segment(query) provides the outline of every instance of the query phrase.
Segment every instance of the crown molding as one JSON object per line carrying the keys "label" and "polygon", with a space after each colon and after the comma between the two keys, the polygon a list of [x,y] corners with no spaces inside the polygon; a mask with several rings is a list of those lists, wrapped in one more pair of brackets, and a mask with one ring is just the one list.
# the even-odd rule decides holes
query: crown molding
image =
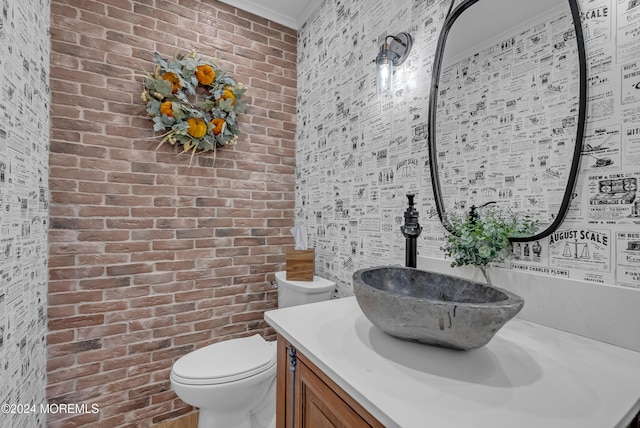
{"label": "crown molding", "polygon": [[300,29],[304,24],[311,16],[320,6],[323,0],[310,0],[305,7],[302,12],[298,15],[297,20],[298,25],[297,29]]}
{"label": "crown molding", "polygon": [[[219,0],[221,2],[256,15],[295,30],[298,30],[311,15],[320,5],[322,0],[312,0],[308,1],[304,9],[296,16],[278,11],[272,7],[266,6],[261,2],[250,0]],[[298,2],[302,0],[290,0],[293,2]]]}

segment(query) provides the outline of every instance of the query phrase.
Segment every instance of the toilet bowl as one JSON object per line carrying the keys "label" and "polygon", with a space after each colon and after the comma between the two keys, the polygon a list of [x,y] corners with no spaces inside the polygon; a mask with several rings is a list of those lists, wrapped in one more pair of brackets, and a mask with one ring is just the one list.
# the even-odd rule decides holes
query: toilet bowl
{"label": "toilet bowl", "polygon": [[185,402],[200,409],[198,428],[226,427],[231,428],[269,428],[275,426],[275,396],[276,350],[275,344],[266,341],[258,334],[252,336],[224,341],[203,347],[180,358],[173,366],[170,377],[173,390]]}
{"label": "toilet bowl", "polygon": [[[173,365],[170,377],[172,387],[177,396],[185,402],[199,409],[198,428],[275,428],[276,374],[276,347],[274,342],[267,342],[260,335],[256,334],[252,336],[227,340],[203,347],[182,357]],[[313,281],[287,281],[285,271],[275,273],[278,284],[278,307],[292,306],[330,299],[336,283],[316,276]]]}

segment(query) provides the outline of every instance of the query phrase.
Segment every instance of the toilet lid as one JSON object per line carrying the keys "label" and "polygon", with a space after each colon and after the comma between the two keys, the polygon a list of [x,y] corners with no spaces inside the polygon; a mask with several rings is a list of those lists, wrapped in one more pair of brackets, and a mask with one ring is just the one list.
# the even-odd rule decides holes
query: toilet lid
{"label": "toilet lid", "polygon": [[228,340],[203,347],[182,357],[172,367],[172,377],[179,382],[189,384],[217,384],[230,382],[250,377],[266,370],[274,365],[276,361],[275,347],[263,339],[259,334],[253,336]]}

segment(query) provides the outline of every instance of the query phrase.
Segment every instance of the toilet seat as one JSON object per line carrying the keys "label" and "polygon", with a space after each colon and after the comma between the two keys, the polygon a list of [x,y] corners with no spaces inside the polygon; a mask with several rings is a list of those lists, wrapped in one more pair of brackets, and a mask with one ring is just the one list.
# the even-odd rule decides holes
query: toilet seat
{"label": "toilet seat", "polygon": [[252,336],[228,340],[203,347],[180,358],[173,366],[171,376],[173,381],[193,385],[211,385],[232,382],[251,377],[267,370],[276,364],[276,354],[275,347],[256,333]]}

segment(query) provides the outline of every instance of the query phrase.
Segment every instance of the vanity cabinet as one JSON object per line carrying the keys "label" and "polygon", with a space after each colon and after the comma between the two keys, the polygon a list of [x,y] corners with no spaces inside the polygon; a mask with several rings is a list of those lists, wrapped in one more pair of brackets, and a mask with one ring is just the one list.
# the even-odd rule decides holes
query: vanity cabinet
{"label": "vanity cabinet", "polygon": [[277,345],[277,373],[276,424],[277,428],[354,427],[384,427],[341,388],[282,337],[278,334]]}
{"label": "vanity cabinet", "polygon": [[[486,346],[470,352],[455,351],[397,339],[385,334],[367,320],[354,296],[264,312],[265,319],[278,334],[277,391],[277,407],[276,420],[278,428],[368,427],[408,428],[441,427],[507,428],[586,428],[596,427],[639,428],[635,416],[640,409],[640,353],[516,318],[505,325]],[[290,372],[289,349],[298,351],[292,360],[296,370]]]}

